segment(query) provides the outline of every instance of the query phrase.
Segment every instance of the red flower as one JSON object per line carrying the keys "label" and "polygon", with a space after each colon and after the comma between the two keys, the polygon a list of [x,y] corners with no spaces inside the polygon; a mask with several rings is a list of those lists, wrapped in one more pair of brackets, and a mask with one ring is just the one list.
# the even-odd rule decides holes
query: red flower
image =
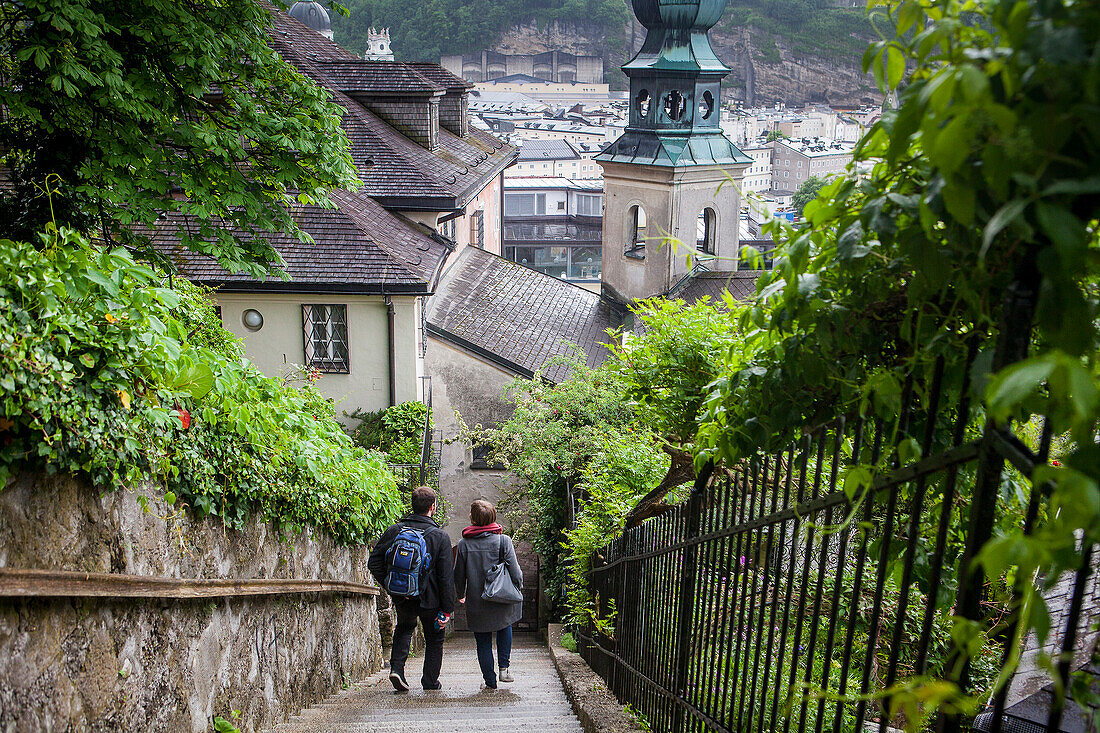
{"label": "red flower", "polygon": [[177,410],[177,414],[180,420],[182,427],[182,429],[187,430],[191,423],[191,417],[189,411],[181,408]]}
{"label": "red flower", "polygon": [[1062,464],[1057,460],[1051,460],[1051,465],[1055,467],[1061,467]]}

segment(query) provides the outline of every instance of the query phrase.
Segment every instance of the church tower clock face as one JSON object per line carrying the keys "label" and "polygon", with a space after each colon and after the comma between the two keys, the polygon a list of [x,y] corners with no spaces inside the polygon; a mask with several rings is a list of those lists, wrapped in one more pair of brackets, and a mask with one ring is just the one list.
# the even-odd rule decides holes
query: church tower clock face
{"label": "church tower clock face", "polygon": [[739,188],[743,172],[753,161],[724,136],[720,127],[721,79],[730,72],[713,51],[706,33],[721,17],[727,0],[632,0],[633,12],[646,30],[646,38],[637,55],[622,67],[630,82],[628,123],[624,134],[595,158],[604,168],[605,193],[603,291],[622,303],[665,294],[694,269],[734,270],[738,261]]}

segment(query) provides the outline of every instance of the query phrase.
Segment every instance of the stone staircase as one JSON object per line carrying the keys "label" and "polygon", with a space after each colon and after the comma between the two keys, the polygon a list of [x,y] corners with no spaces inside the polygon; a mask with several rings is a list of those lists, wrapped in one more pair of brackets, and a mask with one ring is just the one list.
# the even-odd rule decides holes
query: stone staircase
{"label": "stone staircase", "polygon": [[274,728],[272,733],[355,733],[376,732],[427,733],[531,730],[580,733],[582,728],[571,708],[545,645],[535,635],[517,634],[513,646],[511,666],[517,680],[510,684],[501,683],[495,692],[483,690],[472,634],[459,633],[446,642],[440,691],[428,692],[419,689],[421,657],[410,658],[406,666],[406,677],[413,689],[407,693],[395,693],[388,679],[388,669],[331,697]]}

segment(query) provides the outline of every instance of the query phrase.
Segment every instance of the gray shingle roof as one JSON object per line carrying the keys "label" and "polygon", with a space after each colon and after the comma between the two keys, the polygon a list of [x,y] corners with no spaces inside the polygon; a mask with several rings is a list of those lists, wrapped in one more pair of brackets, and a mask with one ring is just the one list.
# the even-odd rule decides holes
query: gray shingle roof
{"label": "gray shingle roof", "polygon": [[467,136],[459,137],[443,127],[439,128],[437,149],[428,150],[403,135],[342,92],[333,75],[364,86],[372,79],[379,84],[386,84],[382,70],[401,66],[405,73],[421,78],[418,83],[441,87],[438,83],[424,79],[425,70],[406,64],[363,61],[281,11],[273,14],[272,46],[286,59],[316,83],[330,90],[336,102],[345,108],[343,127],[349,139],[353,160],[365,185],[361,191],[392,208],[426,209],[436,207],[440,210],[460,208],[480,192],[486,184],[514,159],[516,149],[485,132],[471,128]]}
{"label": "gray shingle roof", "polygon": [[457,90],[474,89],[474,84],[434,63],[422,62],[414,62],[405,64],[414,69],[430,81],[444,87],[449,90]]}
{"label": "gray shingle roof", "polygon": [[700,271],[673,287],[668,295],[669,299],[681,299],[690,305],[707,296],[712,304],[721,305],[723,301],[723,293],[728,291],[738,301],[748,300],[756,296],[756,282],[760,274],[758,270],[745,269],[736,271]]}
{"label": "gray shingle roof", "polygon": [[341,91],[349,94],[360,92],[385,94],[428,95],[445,92],[445,87],[431,81],[418,71],[409,65],[394,61],[334,58],[315,58],[332,84]]}
{"label": "gray shingle roof", "polygon": [[[412,293],[431,292],[439,268],[449,249],[420,227],[387,211],[367,197],[335,190],[331,196],[339,208],[335,210],[314,206],[295,205],[292,211],[295,221],[314,241],[311,245],[281,233],[265,234],[266,239],[283,257],[290,282],[274,278],[260,282],[246,275],[231,273],[223,268],[212,258],[183,248],[179,242],[178,231],[197,231],[197,225],[185,215],[175,212],[166,215],[151,234],[155,248],[172,262],[180,273],[197,283],[241,290],[380,292],[382,288]],[[219,223],[237,236],[246,236],[238,227]]]}
{"label": "gray shingle roof", "polygon": [[557,159],[580,159],[580,154],[567,140],[526,140],[521,143],[518,154],[518,161],[527,161]]}
{"label": "gray shingle roof", "polygon": [[592,292],[475,248],[465,248],[444,274],[435,293],[429,301],[427,317],[429,331],[435,336],[497,363],[519,374],[530,376],[542,369],[548,379],[558,383],[567,377],[569,368],[567,364],[551,364],[553,357],[574,354],[573,344],[580,347],[589,366],[597,366],[608,358],[610,352],[601,344],[611,340],[605,330],[619,326],[621,319],[608,302]]}

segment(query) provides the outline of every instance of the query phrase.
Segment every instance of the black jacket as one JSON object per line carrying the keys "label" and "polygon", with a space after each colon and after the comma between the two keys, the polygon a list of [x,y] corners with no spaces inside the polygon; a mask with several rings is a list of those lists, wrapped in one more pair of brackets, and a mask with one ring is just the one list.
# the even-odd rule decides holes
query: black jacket
{"label": "black jacket", "polygon": [[452,547],[449,537],[432,518],[422,515],[410,514],[384,532],[369,556],[368,569],[383,588],[388,567],[386,555],[393,541],[405,526],[422,531],[431,557],[430,565],[420,597],[420,606],[424,609],[437,609],[448,614],[453,613],[455,606],[455,596]]}

